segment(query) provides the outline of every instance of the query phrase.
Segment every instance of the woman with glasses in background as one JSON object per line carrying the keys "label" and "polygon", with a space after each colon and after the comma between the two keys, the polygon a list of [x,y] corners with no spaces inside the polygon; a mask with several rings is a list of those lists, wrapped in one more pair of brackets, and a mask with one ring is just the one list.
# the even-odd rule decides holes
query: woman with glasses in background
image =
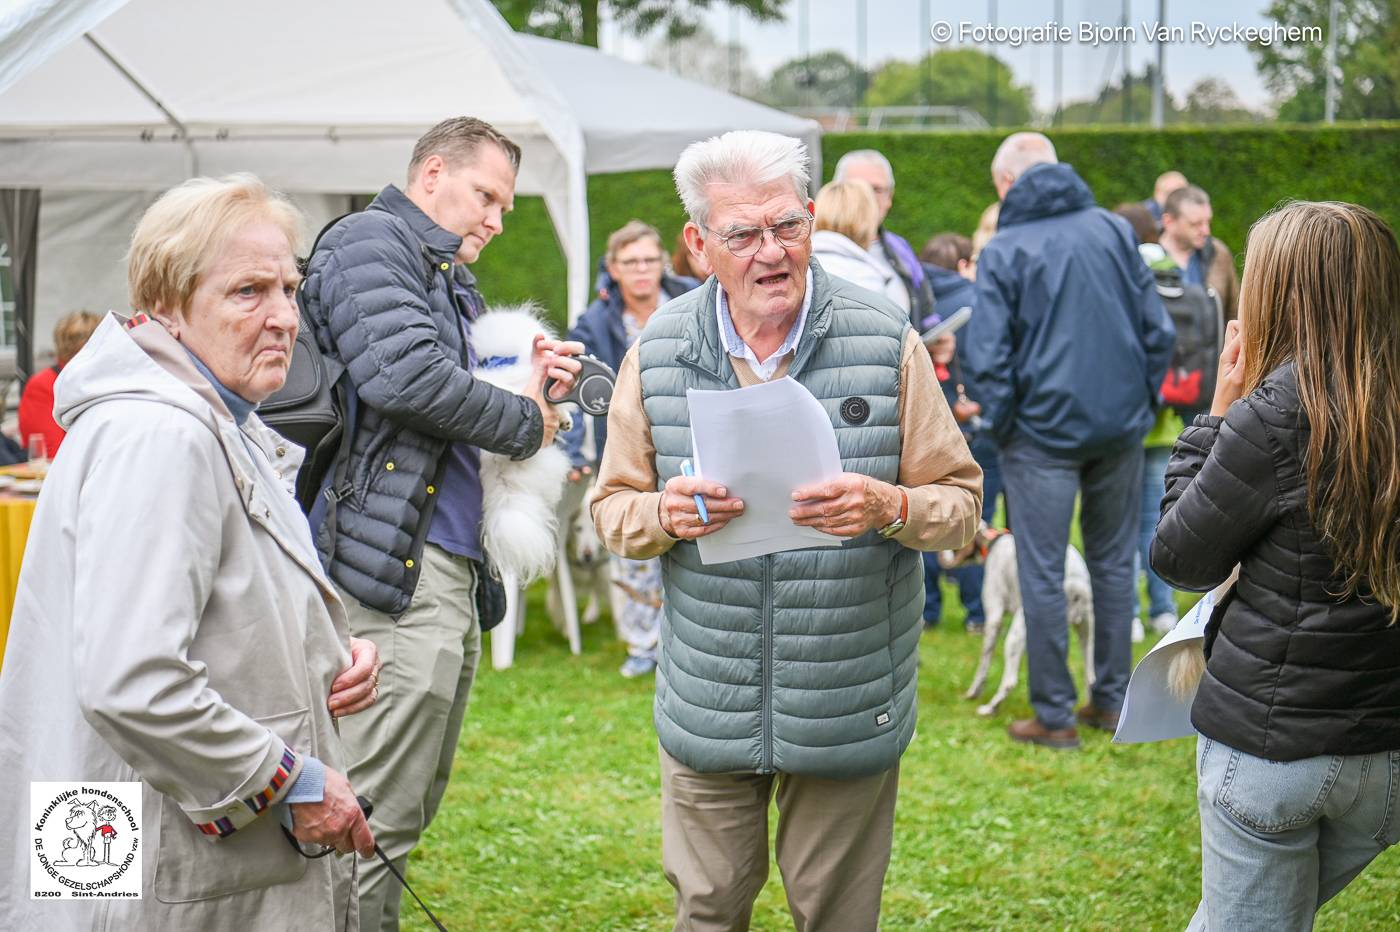
{"label": "woman with glasses in background", "polygon": [[[696,279],[669,274],[661,235],[653,226],[634,219],[610,235],[597,286],[598,296],[570,331],[569,339],[583,342],[587,352],[617,370],[625,354],[656,309],[667,301],[700,285]],[[661,605],[661,580],[658,560],[635,561],[613,556],[610,563],[613,616],[619,636],[627,647],[628,656],[620,671],[627,678],[647,675],[655,670]],[[578,417],[572,430],[562,435],[573,466],[572,479],[579,481],[592,474],[601,460],[607,436],[606,418],[586,418],[592,422],[592,445],[587,444],[585,418]]]}

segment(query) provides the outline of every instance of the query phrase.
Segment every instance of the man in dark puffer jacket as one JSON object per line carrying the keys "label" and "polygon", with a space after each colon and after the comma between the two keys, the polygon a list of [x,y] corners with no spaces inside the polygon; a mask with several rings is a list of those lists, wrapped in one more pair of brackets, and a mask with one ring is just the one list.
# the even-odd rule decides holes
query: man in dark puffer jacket
{"label": "man in dark puffer jacket", "polygon": [[[383,659],[384,699],[341,725],[352,785],[376,804],[372,822],[376,838],[400,871],[443,796],[480,651],[480,628],[474,598],[484,568],[479,529],[482,506],[478,448],[524,460],[551,441],[559,420],[540,389],[546,374],[563,378],[553,397],[567,393],[579,363],[554,354],[579,348],[546,340],[536,346],[533,388],[523,397],[472,379],[468,332],[484,305],[468,266],[502,227],[504,213],[511,209],[520,149],[479,119],[446,120],[421,137],[410,160],[407,189],[387,186],[364,212],[347,216],[324,235],[306,270],[305,299],[321,350],[344,363],[351,386],[352,447],[346,475],[326,515],[328,497],[321,496],[311,519],[317,546],[348,607],[352,634],[375,641]],[[399,886],[379,861],[360,862],[360,927],[367,932],[398,928]]]}

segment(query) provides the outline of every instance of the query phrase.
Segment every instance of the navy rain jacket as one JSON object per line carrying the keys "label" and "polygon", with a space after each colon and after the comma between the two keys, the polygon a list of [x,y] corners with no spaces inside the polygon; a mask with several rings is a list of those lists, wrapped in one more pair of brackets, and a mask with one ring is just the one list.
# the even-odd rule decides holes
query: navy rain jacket
{"label": "navy rain jacket", "polygon": [[[922,263],[927,279],[931,284],[934,297],[933,313],[941,320],[946,319],[964,306],[975,306],[975,284],[956,272],[930,263]],[[933,325],[932,315],[922,323],[921,330],[926,330]]]}
{"label": "navy rain jacket", "polygon": [[1003,201],[997,233],[980,254],[974,316],[961,334],[968,377],[1001,445],[1018,436],[1048,451],[1083,456],[1112,452],[1142,441],[1153,425],[1159,392],[1174,346],[1175,331],[1155,289],[1153,276],[1139,255],[1129,222],[1097,206],[1091,191],[1068,163],[1034,165],[1011,187]]}

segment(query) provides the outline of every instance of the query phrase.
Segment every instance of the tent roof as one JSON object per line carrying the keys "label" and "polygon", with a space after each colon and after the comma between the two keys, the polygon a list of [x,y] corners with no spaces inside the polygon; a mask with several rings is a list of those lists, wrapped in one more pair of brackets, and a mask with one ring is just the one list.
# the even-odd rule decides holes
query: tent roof
{"label": "tent roof", "polygon": [[[0,94],[0,143],[7,156],[0,183],[128,188],[134,182],[159,187],[185,178],[193,167],[204,174],[248,169],[289,190],[370,191],[404,173],[405,147],[445,115],[469,111],[509,134],[558,144],[572,127],[566,118],[557,132],[549,124],[563,105],[522,89],[501,52],[520,54],[470,27],[458,10],[444,0],[397,0],[392,16],[378,0],[238,0],[235,16],[223,0],[132,0],[51,54]],[[307,144],[331,157],[313,160],[289,143]],[[539,193],[551,179],[521,179],[527,193]],[[106,145],[121,146],[140,158],[123,159]],[[354,157],[332,157],[338,142]]]}
{"label": "tent roof", "polygon": [[513,34],[489,0],[236,0],[0,0],[0,187],[159,191],[192,176],[251,171],[284,192],[363,193],[402,179],[411,145],[445,115],[469,113],[493,124],[523,147],[518,193],[543,195],[568,260],[570,310],[581,312],[591,279],[585,173],[670,168],[686,144],[732,128],[768,129],[803,137],[817,159],[818,125],[655,70],[610,58],[592,49]]}
{"label": "tent roof", "polygon": [[586,147],[586,164],[589,174],[671,167],[688,144],[735,128],[760,129],[796,137],[806,142],[814,160],[820,158],[819,124],[676,75],[609,56],[588,47],[519,33],[516,38],[525,54],[556,87],[583,131]]}

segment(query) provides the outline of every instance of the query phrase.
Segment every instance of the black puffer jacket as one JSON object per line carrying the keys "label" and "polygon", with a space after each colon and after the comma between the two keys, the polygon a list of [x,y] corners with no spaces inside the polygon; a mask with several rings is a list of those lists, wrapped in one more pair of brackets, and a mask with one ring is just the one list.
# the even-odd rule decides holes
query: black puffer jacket
{"label": "black puffer jacket", "polygon": [[1239,562],[1239,581],[1206,630],[1207,668],[1192,709],[1192,722],[1201,733],[1258,757],[1283,761],[1327,754],[1363,754],[1400,749],[1400,626],[1389,626],[1390,611],[1365,598],[1338,599],[1342,581],[1308,517],[1303,456],[1310,435],[1291,362],[1272,372],[1255,391],[1229,409],[1224,419],[1201,416],[1177,440],[1168,470],[1161,518],[1151,549],[1151,566],[1167,583],[1198,592],[1219,585]]}
{"label": "black puffer jacket", "polygon": [[364,212],[347,216],[323,236],[309,264],[304,296],[322,351],[344,362],[356,392],[348,497],[338,503],[333,553],[325,522],[313,531],[329,574],[341,589],[373,609],[396,615],[408,609],[421,567],[421,554],[433,511],[440,463],[449,442],[462,442],[519,459],[533,455],[542,443],[543,420],[533,401],[474,379],[464,363],[462,333],[451,278],[461,238],[438,226],[392,184],[379,194]]}

